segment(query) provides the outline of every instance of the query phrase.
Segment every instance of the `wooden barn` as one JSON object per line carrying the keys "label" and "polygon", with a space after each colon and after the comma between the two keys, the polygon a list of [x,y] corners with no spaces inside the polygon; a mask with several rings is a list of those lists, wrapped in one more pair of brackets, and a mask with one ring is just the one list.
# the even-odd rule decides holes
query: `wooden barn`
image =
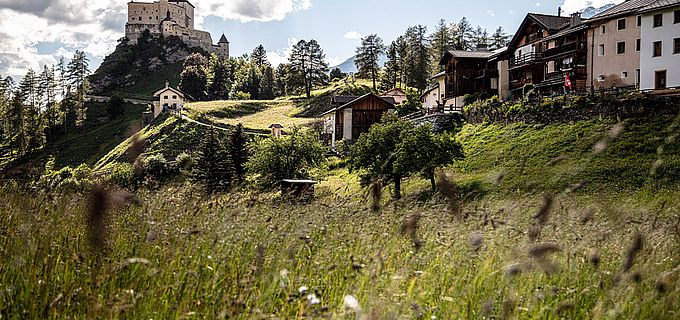
{"label": "wooden barn", "polygon": [[391,113],[396,111],[394,99],[386,97],[381,97],[369,92],[369,94],[349,100],[344,97],[335,97],[332,102],[343,101],[347,102],[332,109],[322,115],[324,122],[326,132],[331,135],[331,146],[335,146],[336,141],[345,140],[353,141],[357,140],[362,133],[367,132],[372,125],[380,121],[382,117],[385,113]]}

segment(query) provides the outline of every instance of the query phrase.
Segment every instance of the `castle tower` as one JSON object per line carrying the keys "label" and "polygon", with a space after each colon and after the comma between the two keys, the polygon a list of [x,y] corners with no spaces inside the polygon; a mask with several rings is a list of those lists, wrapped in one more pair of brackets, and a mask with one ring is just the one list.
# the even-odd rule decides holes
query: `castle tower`
{"label": "castle tower", "polygon": [[169,14],[169,5],[168,0],[160,0],[159,3],[159,13],[163,14],[164,13],[168,12]]}
{"label": "castle tower", "polygon": [[227,59],[229,58],[230,52],[229,46],[229,42],[223,32],[223,34],[218,42],[217,49],[217,54],[220,58]]}

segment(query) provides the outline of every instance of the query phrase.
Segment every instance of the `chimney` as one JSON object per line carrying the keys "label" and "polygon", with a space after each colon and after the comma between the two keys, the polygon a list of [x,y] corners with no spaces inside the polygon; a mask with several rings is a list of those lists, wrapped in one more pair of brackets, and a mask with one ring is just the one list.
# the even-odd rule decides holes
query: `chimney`
{"label": "chimney", "polygon": [[561,17],[562,10],[561,7],[558,7],[558,17]]}
{"label": "chimney", "polygon": [[165,83],[165,88],[168,89],[169,87],[169,82],[167,79]]}
{"label": "chimney", "polygon": [[570,26],[573,27],[580,25],[582,23],[581,14],[580,12],[576,12],[578,13],[574,13],[571,15],[571,19]]}

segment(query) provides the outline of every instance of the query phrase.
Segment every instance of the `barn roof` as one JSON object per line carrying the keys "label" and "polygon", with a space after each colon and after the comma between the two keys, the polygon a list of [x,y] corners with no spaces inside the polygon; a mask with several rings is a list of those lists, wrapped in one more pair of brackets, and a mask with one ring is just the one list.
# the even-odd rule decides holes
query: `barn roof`
{"label": "barn roof", "polygon": [[[378,100],[382,101],[390,106],[390,109],[394,109],[396,104],[393,97],[384,97],[378,96],[372,93],[370,93],[363,96],[358,97],[354,97],[354,99],[336,108],[330,110],[326,112],[321,115],[322,116],[350,107],[355,104],[367,98],[372,97],[378,98]],[[343,98],[351,96],[337,96],[340,97],[344,97],[340,100],[345,100],[349,98]],[[335,99],[332,101],[336,101]]]}
{"label": "barn roof", "polygon": [[[333,104],[338,104],[342,105],[346,104],[363,97],[367,95],[362,96],[340,95],[338,96],[333,96],[332,101]],[[379,97],[381,98],[392,104],[396,104],[396,100],[391,96],[383,96]]]}
{"label": "barn roof", "polygon": [[270,128],[274,128],[281,129],[285,128],[280,124],[273,124],[268,127]]}

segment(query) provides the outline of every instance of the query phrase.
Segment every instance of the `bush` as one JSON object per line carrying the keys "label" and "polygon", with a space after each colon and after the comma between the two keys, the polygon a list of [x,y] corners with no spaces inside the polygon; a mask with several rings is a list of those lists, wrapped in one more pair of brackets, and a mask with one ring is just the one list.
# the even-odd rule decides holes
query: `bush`
{"label": "bush", "polygon": [[187,173],[192,171],[194,167],[196,162],[194,158],[189,154],[185,152],[179,154],[176,158],[176,166],[178,170],[183,173]]}
{"label": "bush", "polygon": [[142,162],[143,166],[144,176],[158,182],[164,182],[175,176],[177,172],[165,159],[162,154],[156,154],[144,158]]}
{"label": "bush", "polygon": [[49,162],[45,172],[34,186],[39,189],[50,192],[79,191],[85,190],[88,186],[92,185],[91,175],[92,171],[88,165],[83,164],[75,168],[70,167],[66,167],[57,171],[51,170],[51,165]]}
{"label": "bush", "polygon": [[283,179],[306,179],[310,178],[310,170],[318,167],[326,161],[324,154],[326,150],[321,143],[310,134],[299,129],[295,128],[291,135],[280,138],[273,138],[263,139],[256,142],[253,149],[254,151],[252,156],[247,163],[247,167],[251,173],[255,174],[255,179],[262,188],[267,189],[272,189],[278,187]]}
{"label": "bush", "polygon": [[111,119],[116,119],[124,115],[125,111],[124,108],[125,102],[123,98],[120,96],[116,95],[112,97],[111,98],[107,105],[106,110],[108,114]]}
{"label": "bush", "polygon": [[117,163],[113,168],[107,180],[110,183],[123,188],[134,188],[137,186],[139,178],[136,174],[133,165],[126,163]]}
{"label": "bush", "polygon": [[240,91],[238,91],[233,94],[233,99],[236,100],[250,100],[251,98],[251,94],[249,93],[244,92]]}

